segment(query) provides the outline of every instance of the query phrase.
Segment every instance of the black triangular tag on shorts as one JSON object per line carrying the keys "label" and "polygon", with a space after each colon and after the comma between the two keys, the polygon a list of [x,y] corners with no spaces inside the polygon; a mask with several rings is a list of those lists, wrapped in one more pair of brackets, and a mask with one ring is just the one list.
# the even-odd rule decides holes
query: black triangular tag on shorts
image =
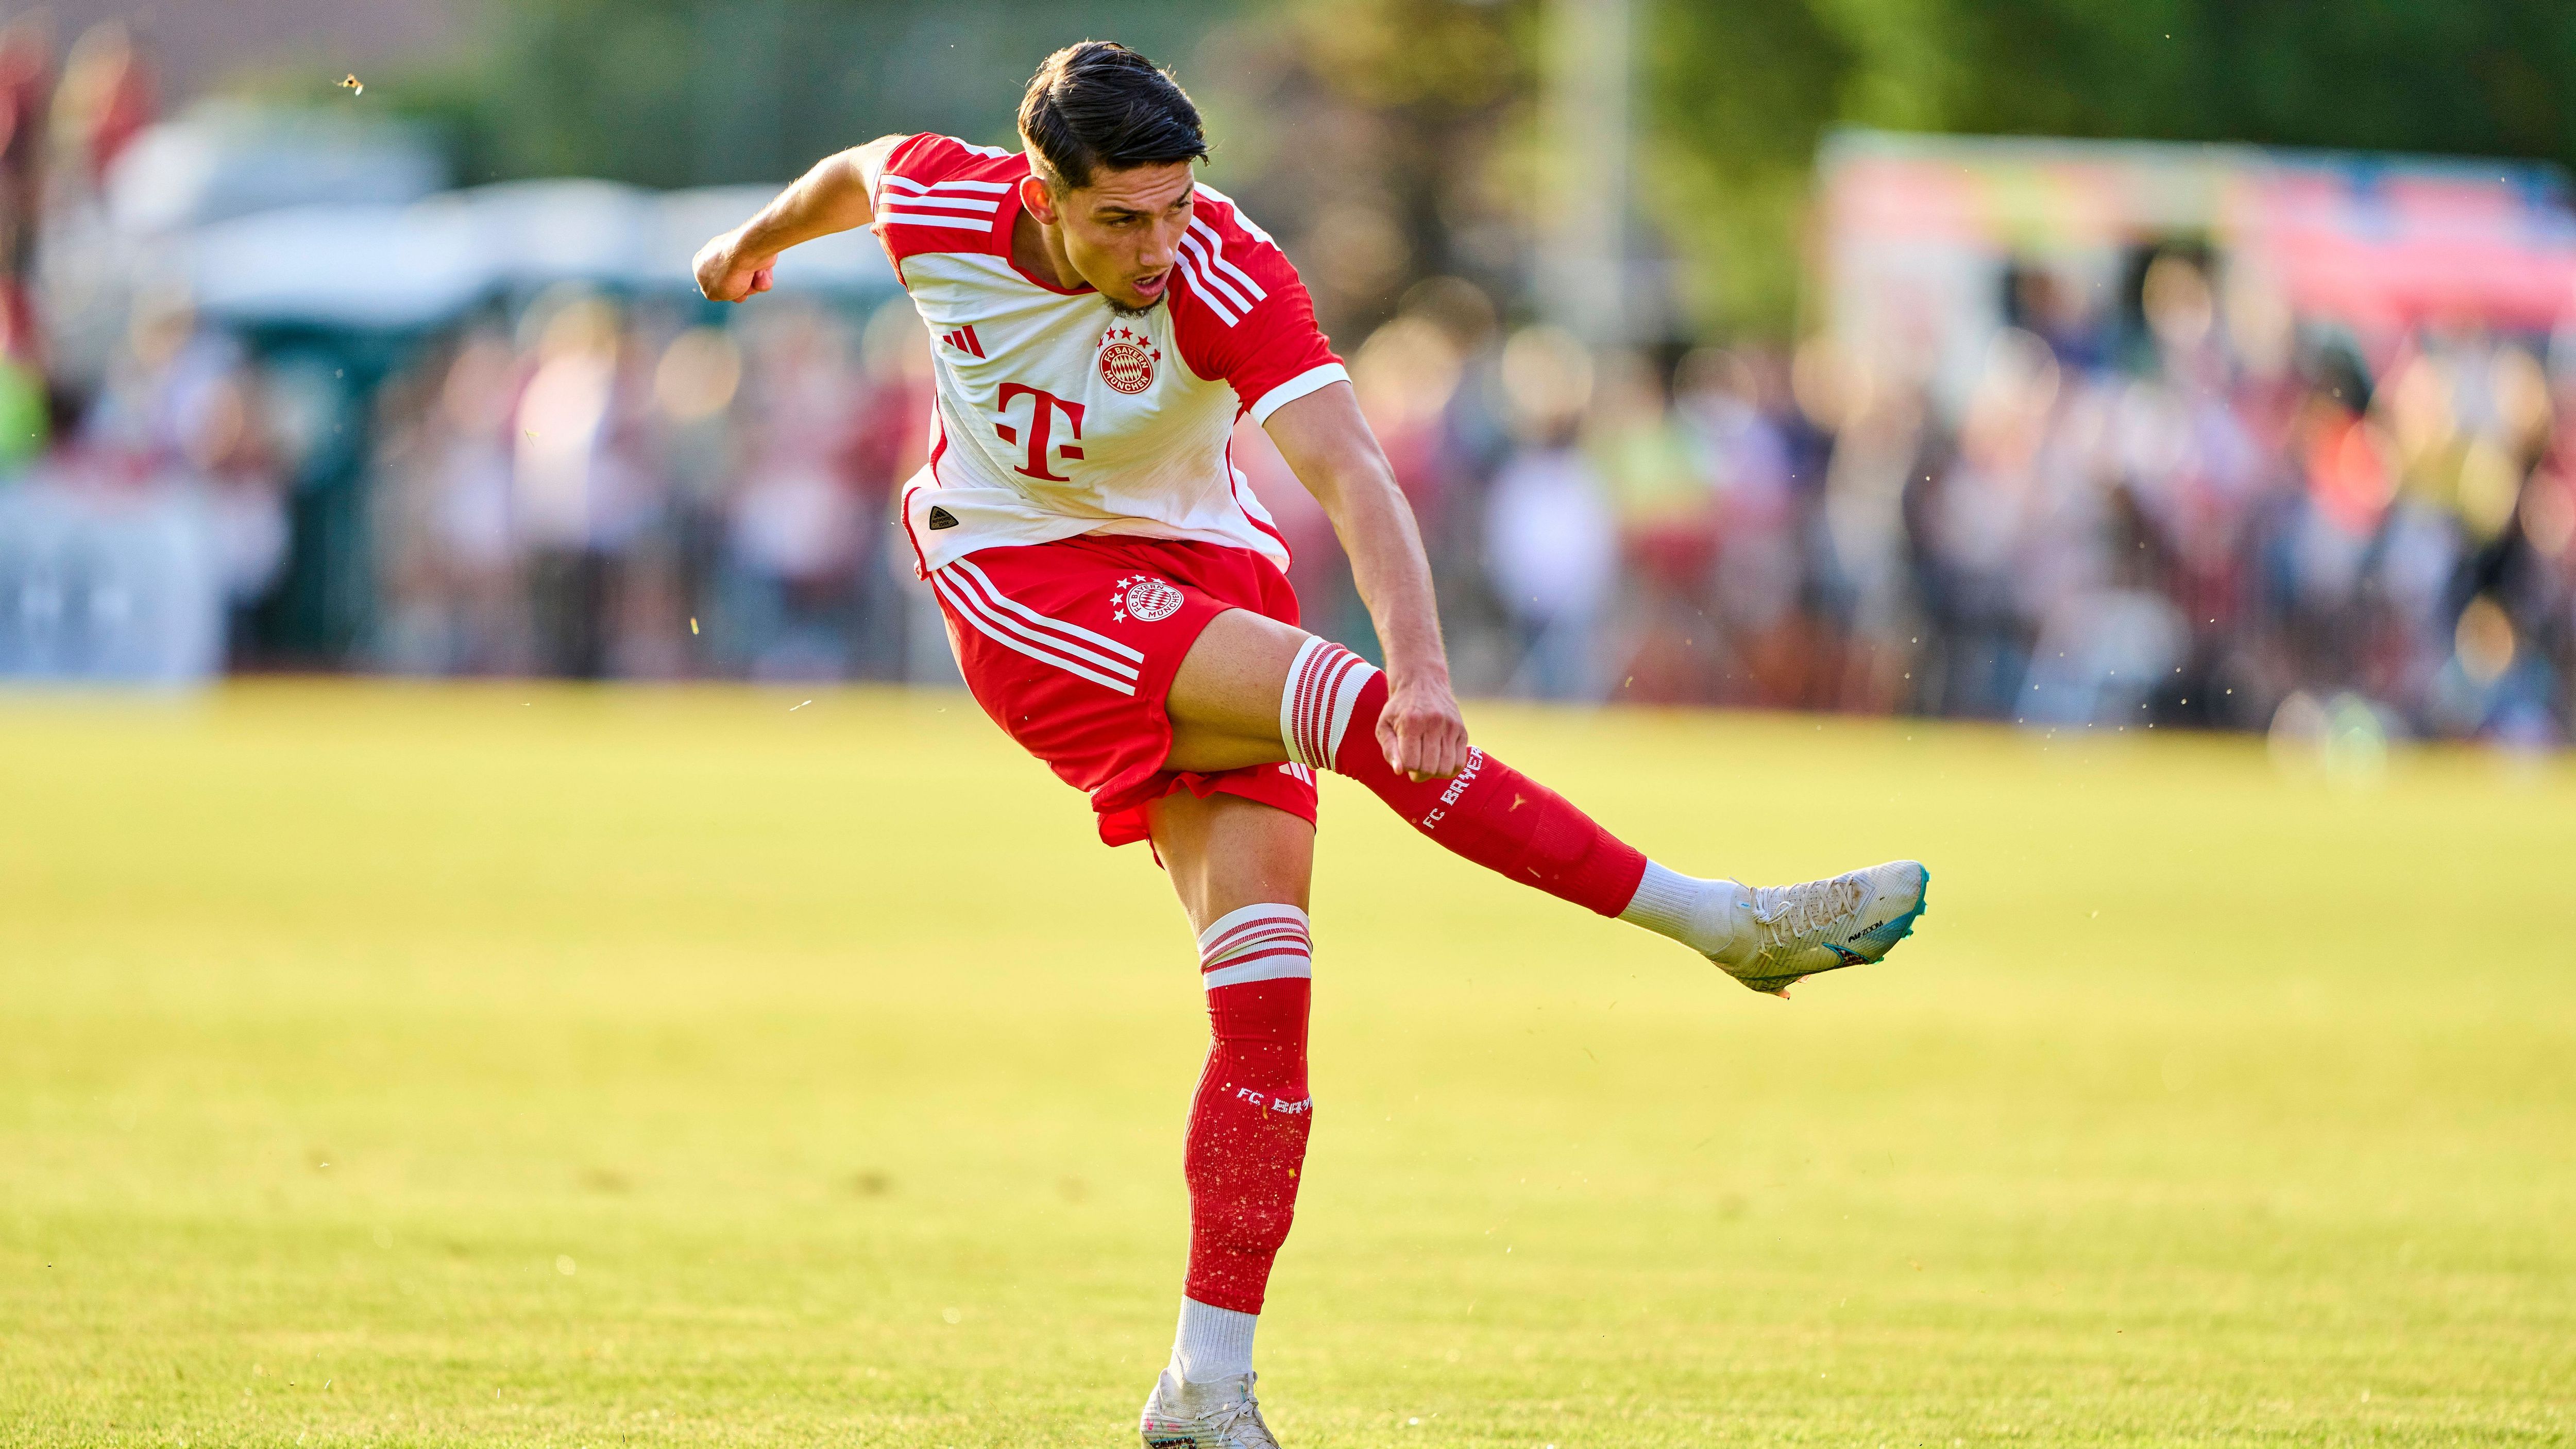
{"label": "black triangular tag on shorts", "polygon": [[933,506],[928,515],[928,527],[933,530],[941,530],[957,526],[958,520],[943,507]]}

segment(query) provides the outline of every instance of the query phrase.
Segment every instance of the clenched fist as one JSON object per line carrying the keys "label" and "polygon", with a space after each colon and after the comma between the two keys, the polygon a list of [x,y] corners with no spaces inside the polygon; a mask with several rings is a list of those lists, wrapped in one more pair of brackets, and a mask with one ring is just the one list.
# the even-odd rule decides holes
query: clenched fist
{"label": "clenched fist", "polygon": [[1428,678],[1417,676],[1398,682],[1390,672],[1390,693],[1377,722],[1376,735],[1389,764],[1415,782],[1454,777],[1467,763],[1468,736],[1462,713],[1444,674]]}
{"label": "clenched fist", "polygon": [[692,265],[695,278],[703,296],[715,301],[739,302],[772,288],[777,255],[774,251],[764,254],[747,251],[739,229],[711,239],[697,254]]}

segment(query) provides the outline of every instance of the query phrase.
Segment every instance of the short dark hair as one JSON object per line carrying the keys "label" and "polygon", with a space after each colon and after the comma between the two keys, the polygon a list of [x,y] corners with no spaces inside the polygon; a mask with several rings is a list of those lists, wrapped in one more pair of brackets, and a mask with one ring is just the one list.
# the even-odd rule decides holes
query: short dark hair
{"label": "short dark hair", "polygon": [[1208,149],[1199,112],[1174,78],[1137,52],[1114,42],[1088,40],[1057,51],[1040,63],[1018,111],[1018,128],[1041,179],[1063,190],[1089,186],[1099,171],[1206,159]]}

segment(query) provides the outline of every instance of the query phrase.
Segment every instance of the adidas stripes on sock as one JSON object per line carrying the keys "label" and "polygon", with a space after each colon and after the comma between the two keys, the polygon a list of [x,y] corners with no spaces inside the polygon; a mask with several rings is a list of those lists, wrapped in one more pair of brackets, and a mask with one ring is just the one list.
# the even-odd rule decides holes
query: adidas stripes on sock
{"label": "adidas stripes on sock", "polygon": [[1388,693],[1382,672],[1336,644],[1310,636],[1292,662],[1281,705],[1281,734],[1291,762],[1336,771],[1365,785],[1421,833],[1469,860],[1608,917],[1620,915],[1635,897],[1648,863],[1642,854],[1611,835],[1565,799],[1474,746],[1461,773],[1449,779],[1413,782],[1388,764],[1374,732]]}

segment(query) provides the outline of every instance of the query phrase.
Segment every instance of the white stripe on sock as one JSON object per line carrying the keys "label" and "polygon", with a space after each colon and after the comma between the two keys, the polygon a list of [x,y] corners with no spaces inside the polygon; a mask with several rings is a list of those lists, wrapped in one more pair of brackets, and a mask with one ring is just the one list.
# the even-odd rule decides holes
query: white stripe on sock
{"label": "white stripe on sock", "polygon": [[1360,693],[1369,680],[1380,672],[1374,667],[1352,654],[1349,668],[1341,675],[1327,716],[1328,723],[1325,746],[1327,763],[1337,758]]}
{"label": "white stripe on sock", "polygon": [[1280,734],[1290,762],[1314,768],[1325,768],[1311,758],[1304,746],[1300,730],[1301,717],[1299,681],[1305,676],[1312,656],[1317,650],[1327,647],[1325,640],[1315,636],[1308,636],[1293,658],[1287,673],[1280,706]]}
{"label": "white stripe on sock", "polygon": [[1283,903],[1259,903],[1228,913],[1199,935],[1204,989],[1291,978],[1312,978],[1310,923],[1302,909]]}
{"label": "white stripe on sock", "polygon": [[1363,687],[1380,671],[1348,650],[1321,638],[1309,636],[1291,661],[1281,700],[1280,734],[1290,762],[1313,769],[1331,770]]}

